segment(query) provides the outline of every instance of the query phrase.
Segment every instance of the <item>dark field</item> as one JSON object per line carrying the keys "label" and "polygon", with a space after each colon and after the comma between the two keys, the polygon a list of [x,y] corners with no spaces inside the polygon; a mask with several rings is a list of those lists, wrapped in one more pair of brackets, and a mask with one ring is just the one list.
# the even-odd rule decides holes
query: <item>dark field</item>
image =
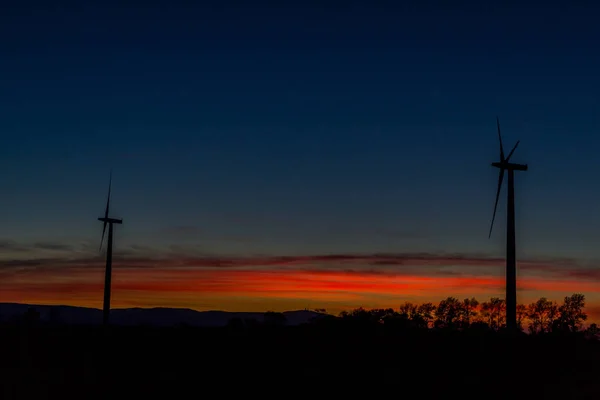
{"label": "dark field", "polygon": [[157,395],[189,398],[242,396],[249,397],[274,395],[285,398],[307,393],[317,396],[328,394],[374,396],[377,392],[398,398],[451,396],[487,398],[597,398],[600,391],[600,343],[574,335],[553,335],[508,337],[498,332],[392,331],[383,327],[355,327],[305,325],[298,327],[258,327],[251,329],[217,328],[208,329],[192,328],[113,328],[106,331],[99,327],[2,326],[2,398],[79,398],[144,398]]}

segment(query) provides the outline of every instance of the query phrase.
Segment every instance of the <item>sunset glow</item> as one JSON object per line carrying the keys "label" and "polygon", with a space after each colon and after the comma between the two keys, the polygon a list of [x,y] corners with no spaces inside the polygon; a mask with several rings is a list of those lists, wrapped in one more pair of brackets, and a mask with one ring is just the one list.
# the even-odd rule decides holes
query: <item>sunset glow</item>
{"label": "sunset glow", "polygon": [[[254,258],[177,258],[157,260],[136,258],[123,260],[114,267],[112,307],[182,307],[200,310],[260,311],[272,310],[279,311],[302,308],[324,308],[333,313],[362,306],[368,308],[390,307],[396,308],[405,301],[418,302],[436,302],[446,297],[475,297],[482,301],[494,297],[504,297],[504,281],[502,260],[479,258],[415,255],[375,256],[329,256]],[[65,304],[100,308],[102,303],[103,277],[102,261],[98,259],[44,260],[12,263],[1,270],[0,301],[39,304]],[[552,262],[526,261],[520,264],[519,285],[519,303],[529,303],[543,296],[560,302],[562,298],[575,292],[586,294],[588,301],[588,310],[592,319],[597,319],[600,300],[600,286],[590,270],[570,266],[556,260]]]}

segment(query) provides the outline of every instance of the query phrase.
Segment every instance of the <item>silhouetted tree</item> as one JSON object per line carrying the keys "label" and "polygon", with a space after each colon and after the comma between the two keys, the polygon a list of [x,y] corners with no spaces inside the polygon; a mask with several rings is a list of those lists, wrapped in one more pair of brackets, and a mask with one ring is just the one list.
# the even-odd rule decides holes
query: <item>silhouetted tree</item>
{"label": "silhouetted tree", "polygon": [[558,305],[554,302],[547,300],[544,296],[534,303],[531,303],[527,308],[527,316],[530,321],[529,330],[531,334],[537,334],[551,331],[555,321],[558,316]]}
{"label": "silhouetted tree", "polygon": [[465,327],[468,327],[471,323],[473,319],[477,316],[477,309],[479,302],[474,298],[465,298],[462,302],[462,306],[460,310],[460,317],[462,322]]}
{"label": "silhouetted tree", "polygon": [[492,327],[498,330],[506,326],[506,304],[505,299],[493,298],[489,301],[491,301],[496,317],[496,326]]}
{"label": "silhouetted tree", "polygon": [[430,302],[421,304],[418,308],[414,319],[415,325],[420,328],[427,328],[432,327],[435,315],[436,307],[433,303]]}
{"label": "silhouetted tree", "polygon": [[573,294],[573,295],[565,297],[563,303],[559,308],[559,317],[555,324],[561,331],[576,332],[580,331],[583,324],[587,319],[587,315],[584,311],[585,303],[585,296],[582,294]]}
{"label": "silhouetted tree", "polygon": [[505,301],[506,300],[494,297],[489,300],[491,301],[482,303],[481,307],[481,311],[482,315],[491,329],[498,330],[505,326]]}
{"label": "silhouetted tree", "polygon": [[409,326],[409,320],[407,316],[402,316],[391,308],[386,309],[378,309],[372,310],[371,321],[373,323],[378,323],[383,324],[387,327],[392,329],[405,328]]}
{"label": "silhouetted tree", "polygon": [[388,316],[388,321],[393,320],[394,326],[398,328],[402,328],[406,329],[414,326],[415,325],[418,306],[410,302],[405,302],[404,304],[400,305],[398,313],[394,312]]}
{"label": "silhouetted tree", "polygon": [[378,322],[385,321],[385,319],[396,316],[396,315],[395,311],[391,308],[387,308],[389,309],[374,309],[370,311],[371,317],[372,320]]}
{"label": "silhouetted tree", "polygon": [[526,306],[522,304],[518,304],[516,309],[517,315],[517,326],[520,331],[523,331],[524,329],[523,325],[528,315],[528,311],[527,306]]}
{"label": "silhouetted tree", "polygon": [[348,312],[342,311],[339,316],[346,320],[350,320],[355,323],[360,324],[368,324],[374,322],[379,322],[380,316],[377,315],[377,310],[373,310],[369,311],[361,307],[357,308]]}
{"label": "silhouetted tree", "polygon": [[441,301],[437,307],[435,311],[435,315],[436,319],[434,325],[438,328],[455,328],[459,320],[461,314],[462,304],[459,300],[453,297],[449,297],[446,299]]}
{"label": "silhouetted tree", "polygon": [[348,311],[344,311],[340,312],[339,316],[343,322],[361,326],[364,325],[369,325],[372,321],[372,316],[370,312],[361,307]]}
{"label": "silhouetted tree", "polygon": [[400,306],[399,309],[399,316],[403,318],[408,320],[412,320],[417,314],[418,306],[410,302],[406,302]]}

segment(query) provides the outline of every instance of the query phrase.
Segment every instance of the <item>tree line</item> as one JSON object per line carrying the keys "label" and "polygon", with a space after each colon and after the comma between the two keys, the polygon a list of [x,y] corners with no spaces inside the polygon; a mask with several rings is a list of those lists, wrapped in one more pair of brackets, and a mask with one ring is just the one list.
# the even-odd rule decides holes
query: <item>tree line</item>
{"label": "tree line", "polygon": [[[449,297],[436,304],[430,302],[419,304],[406,302],[397,309],[372,309],[368,310],[361,307],[350,311],[342,311],[338,316],[343,320],[366,321],[384,324],[401,324],[409,327],[427,329],[464,329],[479,328],[499,331],[506,328],[506,305],[504,299],[493,297],[488,301],[480,302],[473,297],[460,300],[454,297]],[[574,294],[564,298],[562,305],[543,297],[528,305],[521,304],[517,305],[517,322],[519,330],[534,334],[540,334],[554,332],[586,332],[593,336],[598,336],[598,328],[595,322],[585,327],[588,316],[585,310],[585,296],[581,294]]]}
{"label": "tree line", "polygon": [[[321,308],[310,310],[319,314],[311,321],[315,323],[331,321],[346,322],[356,325],[383,325],[390,328],[409,329],[462,330],[478,330],[501,331],[506,328],[506,305],[504,299],[493,297],[481,303],[473,297],[460,300],[455,297],[448,297],[436,304],[430,302],[418,304],[406,301],[396,309],[391,308],[381,309],[366,309],[362,307],[348,311],[343,311],[336,317],[327,313],[326,309]],[[585,326],[588,316],[585,310],[585,298],[583,294],[576,293],[564,298],[561,304],[543,297],[527,305],[521,304],[517,305],[517,326],[521,331],[536,335],[551,333],[578,333],[593,338],[600,338],[600,329],[595,322]],[[229,328],[243,329],[261,326],[283,326],[288,324],[284,313],[267,311],[260,322],[253,319],[232,318],[227,324]],[[40,316],[38,311],[30,307],[22,316],[18,316],[12,321],[35,325],[39,323]]]}

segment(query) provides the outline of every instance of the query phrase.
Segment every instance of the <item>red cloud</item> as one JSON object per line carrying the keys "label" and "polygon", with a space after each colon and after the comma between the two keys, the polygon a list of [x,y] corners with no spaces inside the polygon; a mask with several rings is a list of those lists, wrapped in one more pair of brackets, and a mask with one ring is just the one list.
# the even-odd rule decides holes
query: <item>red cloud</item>
{"label": "red cloud", "polygon": [[[151,258],[137,257],[116,257],[114,263],[121,266],[146,268],[157,267],[207,267],[214,268],[257,267],[330,264],[330,265],[411,266],[504,266],[504,259],[498,258],[464,255],[445,255],[422,253],[410,254],[381,254],[351,255],[353,254],[292,256],[250,257],[197,257],[175,256]],[[0,268],[14,267],[83,266],[103,266],[104,260],[100,257],[92,258],[8,260],[0,260]],[[550,259],[546,260],[520,260],[518,264],[520,270],[541,270],[549,272],[567,271],[578,267],[576,260],[560,259]]]}

